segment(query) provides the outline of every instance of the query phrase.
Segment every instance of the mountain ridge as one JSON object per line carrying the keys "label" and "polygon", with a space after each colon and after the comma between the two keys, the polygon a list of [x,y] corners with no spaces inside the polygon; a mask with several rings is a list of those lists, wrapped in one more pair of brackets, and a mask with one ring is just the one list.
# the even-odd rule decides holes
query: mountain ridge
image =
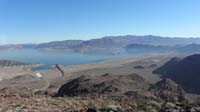
{"label": "mountain ridge", "polygon": [[185,41],[188,40],[190,42],[194,42],[192,43],[196,42],[193,40],[198,40],[199,42],[197,43],[200,43],[200,38],[196,37],[187,37],[189,38],[183,37],[169,37],[149,35],[139,36],[141,35],[124,35],[120,36],[106,36],[98,38],[86,40],[71,39],[67,40],[52,41],[39,43],[36,44],[32,43],[15,44],[8,44],[0,45],[0,46],[13,45],[40,45],[49,43],[58,42],[56,43],[62,42],[73,41],[77,41],[88,42],[107,39],[118,41],[121,41],[121,39],[127,40],[131,40],[132,38],[132,40],[137,39],[142,40],[144,39],[155,40],[155,41],[159,39],[168,40],[181,40]]}
{"label": "mountain ridge", "polygon": [[161,74],[162,77],[166,77],[171,79],[178,83],[180,85],[188,92],[193,93],[198,93],[199,95],[200,91],[199,87],[200,85],[199,81],[200,75],[199,77],[200,69],[199,71],[200,61],[200,54],[195,54],[188,56],[182,59],[183,58],[173,58],[167,62],[162,66],[155,70],[153,72],[157,74]]}
{"label": "mountain ridge", "polygon": [[[194,49],[196,49],[191,51],[193,52],[200,51],[200,38],[183,38],[173,37],[175,38],[169,37],[165,37],[149,35],[142,36],[126,35],[124,36],[106,36],[101,38],[86,40],[73,40],[53,41],[44,43],[36,44],[18,44],[0,45],[0,50],[25,49],[30,49],[28,48],[35,49],[43,50],[52,51],[50,50],[57,51],[61,51],[65,50],[68,51],[72,51],[84,53],[93,53],[100,52],[112,54],[119,54],[125,51],[127,47],[135,44],[142,45],[147,45],[148,49],[148,50],[159,51],[165,50],[168,51],[172,49],[179,49],[176,51],[185,52],[185,49],[189,50]],[[192,46],[187,46],[190,45]]]}

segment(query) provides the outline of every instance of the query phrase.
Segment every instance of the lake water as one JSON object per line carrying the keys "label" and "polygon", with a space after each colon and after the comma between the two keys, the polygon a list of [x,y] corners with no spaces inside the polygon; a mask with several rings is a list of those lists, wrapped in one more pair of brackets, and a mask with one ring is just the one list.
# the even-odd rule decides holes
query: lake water
{"label": "lake water", "polygon": [[47,68],[55,64],[62,64],[66,66],[71,65],[83,64],[88,63],[93,63],[101,61],[110,60],[125,57],[131,56],[128,54],[124,53],[119,55],[103,54],[85,54],[76,52],[64,51],[48,51],[33,49],[20,49],[18,50],[6,50],[0,51],[0,59],[15,60],[25,62],[36,63],[40,63],[45,65],[45,68]]}
{"label": "lake water", "polygon": [[66,66],[71,65],[84,64],[89,63],[93,63],[102,61],[115,59],[127,57],[131,56],[142,55],[143,53],[132,54],[124,53],[117,55],[105,54],[101,53],[103,54],[85,54],[76,52],[64,51],[47,51],[32,49],[21,49],[19,50],[10,50],[0,51],[0,59],[14,60],[18,61],[34,63],[40,63],[46,65],[42,68],[48,68],[55,64],[62,64]]}

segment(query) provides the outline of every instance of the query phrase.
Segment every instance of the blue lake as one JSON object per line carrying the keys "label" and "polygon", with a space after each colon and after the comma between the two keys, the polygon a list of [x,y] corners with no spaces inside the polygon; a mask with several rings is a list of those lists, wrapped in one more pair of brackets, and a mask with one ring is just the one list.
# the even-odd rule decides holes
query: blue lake
{"label": "blue lake", "polygon": [[141,55],[145,53],[130,54],[126,53],[118,54],[119,55],[103,54],[105,53],[98,54],[85,54],[76,52],[64,51],[46,51],[34,49],[21,49],[19,50],[10,50],[0,51],[0,59],[14,60],[18,61],[34,63],[40,63],[45,65],[44,68],[48,68],[53,65],[56,64],[62,64],[66,66],[71,65],[84,64],[89,63],[93,63],[102,61],[115,59],[127,57],[132,56]]}

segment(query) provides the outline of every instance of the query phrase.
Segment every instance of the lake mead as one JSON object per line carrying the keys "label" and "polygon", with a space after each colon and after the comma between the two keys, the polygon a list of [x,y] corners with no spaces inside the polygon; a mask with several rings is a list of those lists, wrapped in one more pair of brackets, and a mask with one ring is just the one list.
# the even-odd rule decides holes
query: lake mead
{"label": "lake mead", "polygon": [[101,53],[94,54],[96,53],[88,54],[86,54],[77,52],[67,51],[47,51],[35,49],[19,49],[17,50],[6,50],[0,51],[0,59],[2,60],[4,59],[9,60],[13,60],[25,62],[34,63],[40,63],[45,65],[45,68],[51,67],[52,65],[57,64],[62,64],[66,66],[71,65],[84,64],[89,63],[93,63],[102,61],[109,60],[126,57],[130,56],[134,56],[133,55],[126,53],[116,55]]}

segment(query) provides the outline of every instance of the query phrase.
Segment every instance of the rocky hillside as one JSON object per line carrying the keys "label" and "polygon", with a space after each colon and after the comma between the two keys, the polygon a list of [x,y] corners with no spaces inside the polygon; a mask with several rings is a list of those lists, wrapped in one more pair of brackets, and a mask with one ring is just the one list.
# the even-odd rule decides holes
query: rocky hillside
{"label": "rocky hillside", "polygon": [[40,91],[44,87],[45,87],[47,83],[42,79],[35,76],[29,75],[20,75],[22,76],[17,76],[11,79],[6,79],[1,81],[0,84],[0,93],[10,95],[15,95],[17,94],[23,96],[30,96]]}
{"label": "rocky hillside", "polygon": [[[191,99],[196,99],[200,97],[198,96],[194,98],[194,96],[188,95],[182,88],[182,87],[177,84],[173,81],[165,78],[158,82],[154,84],[150,84],[146,82],[143,78],[136,74],[126,75],[124,75],[104,74],[104,75],[94,77],[88,76],[81,76],[77,78],[73,79],[62,86],[59,90],[57,95],[55,96],[68,97],[81,97],[106,98],[117,99],[120,101],[123,99],[127,101],[132,101],[137,105],[135,109],[135,110],[139,110],[142,109],[147,112],[152,111],[160,111],[165,112],[178,111],[190,109],[194,109],[195,105],[199,105],[199,103],[195,100],[191,100]],[[192,107],[187,107],[190,105]],[[191,102],[193,103],[188,103]]]}
{"label": "rocky hillside", "polygon": [[27,63],[21,62],[10,60],[0,60],[0,64],[1,68],[3,66],[16,66],[27,65],[31,65],[31,63]]}
{"label": "rocky hillside", "polygon": [[[7,88],[1,89],[0,96],[0,110],[5,111],[30,111],[59,112],[67,111],[76,112],[132,112],[136,111],[149,112],[170,112],[175,111],[192,112],[196,112],[200,111],[199,107],[200,105],[197,101],[190,103],[188,99],[199,99],[199,96],[194,97],[195,95],[190,96],[185,93],[183,89],[174,82],[169,79],[164,79],[152,85],[148,83],[141,77],[136,74],[128,75],[126,76],[122,75],[116,76],[113,74],[105,74],[97,77],[85,76],[81,76],[77,78],[73,79],[62,86],[58,92],[57,97],[53,97],[46,95],[35,93],[31,90],[41,86],[42,80],[36,78],[32,76],[26,76],[16,77],[14,82],[10,80],[13,83]],[[59,97],[64,96],[66,97]]]}
{"label": "rocky hillside", "polygon": [[154,73],[159,74],[160,74],[164,77],[165,77],[169,78],[173,80],[182,86],[187,92],[196,93],[200,93],[200,74],[200,68],[199,70],[200,62],[200,54],[195,54],[190,56],[189,56],[182,59],[178,58],[174,58],[169,61],[166,63],[161,67],[155,70]]}
{"label": "rocky hillside", "polygon": [[36,46],[36,48],[40,48],[45,49],[45,48],[56,49],[62,49],[60,50],[64,49],[68,50],[73,49],[75,49],[82,44],[83,41],[81,40],[67,40],[65,41],[56,41],[47,43],[43,43]]}
{"label": "rocky hillside", "polygon": [[96,95],[109,95],[114,96],[119,95],[123,96],[124,93],[134,90],[135,91],[140,91],[147,90],[147,89],[149,85],[143,78],[136,74],[128,75],[124,76],[122,75],[104,74],[104,75],[92,77],[90,76],[81,76],[72,80],[69,82],[63,85],[58,92],[57,96],[65,96],[63,95],[72,96],[86,96],[91,95],[89,96]]}
{"label": "rocky hillside", "polygon": [[[191,61],[184,61],[184,63],[195,66],[189,62],[198,62],[195,57],[194,60],[190,58],[199,56],[195,55],[184,58],[174,58],[162,55],[163,56],[156,56],[121,60],[110,62],[106,62],[94,64],[89,64],[66,67],[59,65],[55,65],[49,70],[37,71],[18,76],[0,81],[0,111],[48,111],[53,112],[57,111],[86,112],[130,112],[134,111],[151,112],[196,112],[200,111],[200,96],[197,94],[189,94],[185,87],[168,78],[162,77],[161,78],[151,72],[159,69],[165,73],[165,69],[172,71],[174,67],[178,66],[180,62],[186,59]],[[168,65],[161,69],[163,65]],[[172,65],[171,69],[167,67]],[[153,78],[154,75],[158,78]]]}
{"label": "rocky hillside", "polygon": [[145,100],[145,98],[151,99],[175,101],[180,101],[184,99],[184,94],[185,94],[184,90],[173,81],[169,79],[164,79],[154,84],[150,84],[143,79],[143,78],[136,74],[126,75],[121,75],[105,74],[103,75],[94,77],[88,76],[81,76],[70,81],[63,85],[59,90],[57,95],[55,96],[99,96],[116,97],[120,98],[121,97],[128,97],[132,98],[136,100]]}
{"label": "rocky hillside", "polygon": [[187,93],[182,89],[182,87],[177,84],[173,81],[169,79],[165,78],[164,79],[151,86],[149,89],[151,92],[156,93],[154,94],[162,99],[164,99],[168,101],[172,101],[176,102],[177,101],[181,102],[187,99],[183,98],[186,97],[183,95]]}
{"label": "rocky hillside", "polygon": [[129,52],[134,52],[132,53],[137,52],[142,52],[140,51],[145,52],[166,52],[171,50],[175,50],[172,48],[176,48],[173,46],[174,47],[170,46],[158,46],[146,44],[132,44],[128,45],[124,48]]}

